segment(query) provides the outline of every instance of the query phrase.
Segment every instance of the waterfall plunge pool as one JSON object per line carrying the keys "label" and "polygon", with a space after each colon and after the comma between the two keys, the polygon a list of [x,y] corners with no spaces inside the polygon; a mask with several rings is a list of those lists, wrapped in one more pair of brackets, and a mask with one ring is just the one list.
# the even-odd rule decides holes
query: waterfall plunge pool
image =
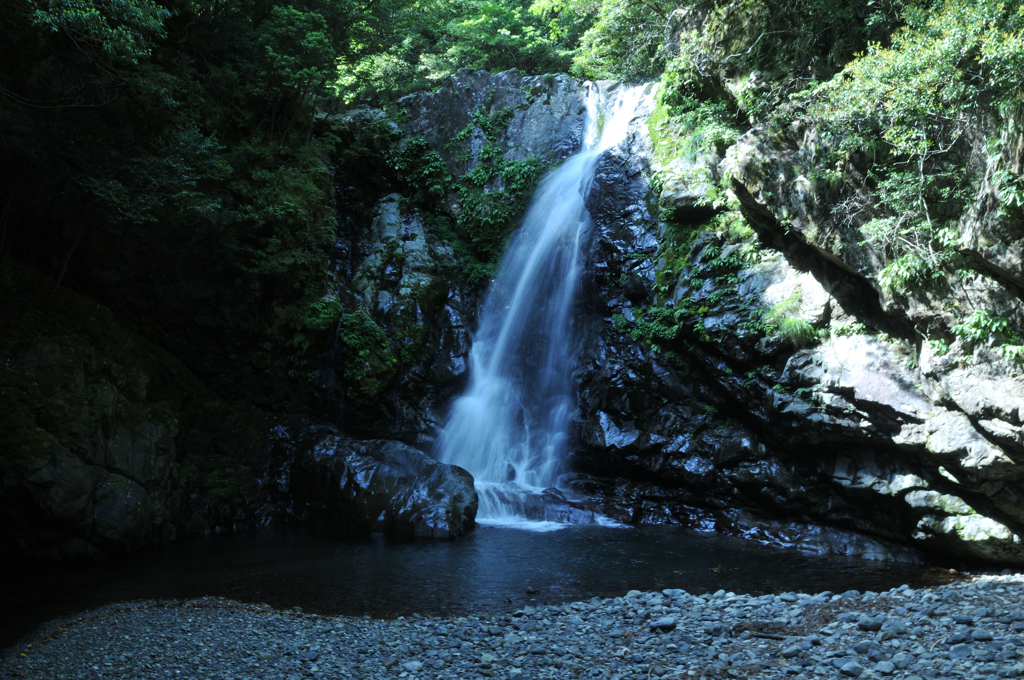
{"label": "waterfall plunge pool", "polygon": [[597,597],[617,597],[629,591],[680,588],[695,594],[722,589],[739,593],[881,590],[907,583],[913,587],[950,580],[946,572],[904,564],[812,555],[674,527],[615,527],[559,524],[526,512],[540,491],[556,484],[563,469],[569,416],[573,300],[579,281],[591,219],[584,205],[600,153],[623,142],[653,103],[653,89],[644,86],[615,88],[603,103],[595,86],[587,89],[584,149],[545,178],[487,296],[472,350],[470,388],[455,404],[439,440],[438,459],[464,467],[474,474],[481,497],[480,527],[462,540],[396,544],[381,539],[347,543],[293,532],[267,531],[184,541],[101,562],[4,573],[0,596],[0,647],[8,646],[42,622],[119,601],[217,596],[328,615],[365,615],[385,618],[413,614],[499,613],[531,604],[553,604]]}
{"label": "waterfall plunge pool", "polygon": [[810,555],[675,527],[645,526],[631,528],[571,527],[547,533],[480,525],[462,540],[393,543],[380,538],[364,542],[342,542],[299,533],[269,530],[185,541],[155,547],[121,559],[4,573],[0,599],[0,649],[49,620],[119,601],[215,596],[329,615],[366,615],[383,618],[420,614],[495,613],[513,611],[529,604],[553,604],[596,597],[618,597],[632,589],[649,590],[680,588],[696,594],[722,589],[739,593],[804,592],[888,589],[906,583],[913,587],[949,581],[947,571],[919,566]]}

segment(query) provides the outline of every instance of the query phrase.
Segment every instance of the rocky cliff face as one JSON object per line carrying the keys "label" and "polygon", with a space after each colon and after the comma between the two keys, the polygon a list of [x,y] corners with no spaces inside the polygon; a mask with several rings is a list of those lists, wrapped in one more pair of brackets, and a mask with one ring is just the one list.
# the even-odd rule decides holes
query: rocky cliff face
{"label": "rocky cliff face", "polygon": [[[789,241],[773,242],[766,223],[773,209],[735,182],[739,203],[730,208],[715,204],[713,193],[724,177],[787,177],[774,169],[748,170],[753,134],[727,148],[692,159],[655,160],[645,113],[634,122],[628,142],[603,156],[588,204],[594,223],[579,326],[579,400],[575,490],[604,501],[606,511],[627,521],[681,523],[819,551],[883,557],[911,557],[913,545],[968,557],[1017,561],[1016,543],[1005,514],[994,510],[994,479],[1013,472],[1006,456],[972,425],[970,415],[949,407],[922,385],[922,367],[909,361],[916,347],[900,340],[909,322],[898,313],[887,313],[870,282],[836,256],[818,255]],[[415,210],[403,212],[400,196],[388,195],[378,202],[370,239],[355,249],[368,255],[354,267],[353,290],[388,337],[402,337],[401,310],[413,309],[433,347],[417,364],[394,369],[387,397],[405,417],[383,417],[368,427],[373,434],[428,445],[447,405],[462,384],[479,285],[454,294],[438,263],[456,255]],[[471,172],[488,142],[478,112],[513,111],[505,132],[492,137],[509,159],[531,150],[550,160],[579,146],[581,87],[564,79],[544,80],[463,73],[439,93],[410,98],[405,140],[421,134],[455,174]],[[780,197],[788,215],[808,191],[805,180],[781,181],[761,193]],[[420,292],[449,286],[438,298],[448,302],[425,314]],[[389,278],[379,276],[385,254],[404,250]],[[960,367],[961,386],[990,369]],[[460,193],[448,193],[443,210],[457,217]],[[780,164],[792,155],[781,152],[758,157]],[[532,88],[547,85],[556,96],[536,97]],[[979,470],[974,491],[962,484]],[[1013,390],[1010,380],[997,390]]]}
{"label": "rocky cliff face", "polygon": [[[935,274],[923,285],[884,286],[885,251],[865,230],[878,202],[862,158],[852,157],[838,182],[828,165],[836,157],[810,121],[757,123],[752,130],[699,149],[686,138],[708,133],[707,128],[650,124],[660,141],[647,144],[662,219],[640,218],[647,174],[622,167],[601,177],[609,193],[631,186],[629,198],[591,206],[601,230],[594,247],[612,256],[595,259],[587,324],[591,344],[581,353],[578,470],[577,488],[607,497],[609,511],[635,521],[678,522],[816,550],[880,557],[910,556],[915,547],[948,557],[1022,563],[1022,443],[1022,372],[1013,345],[1024,323],[1017,251],[1021,240],[1020,211],[998,201],[990,182],[992,168],[1019,168],[1014,142],[987,147],[979,141],[958,148],[963,167],[977,175],[976,197],[959,218],[951,253],[964,263],[955,275]],[[741,74],[723,64],[705,63],[703,90],[741,109],[759,74]],[[669,43],[677,46],[708,19],[683,13],[670,26]],[[967,136],[974,139],[1014,137],[1015,124],[1011,118]],[[742,53],[758,36],[735,35],[724,53]],[[644,131],[638,129],[636,147],[643,148]],[[658,242],[647,246],[638,233]]]}
{"label": "rocky cliff face", "polygon": [[[835,496],[859,497],[859,505],[874,510],[885,523],[867,522],[879,535],[900,536],[914,543],[948,553],[1017,562],[1024,556],[1020,544],[1021,477],[1017,468],[1024,450],[1019,410],[1023,394],[1020,367],[988,345],[997,337],[974,342],[956,339],[948,348],[928,338],[953,337],[953,326],[981,310],[993,310],[1019,328],[1022,310],[1019,291],[998,263],[987,260],[950,289],[887,292],[877,281],[882,256],[835,207],[852,198],[852,186],[836,195],[813,180],[815,132],[794,122],[787,137],[767,142],[756,129],[738,139],[719,170],[729,179],[745,216],[764,244],[784,255],[789,265],[812,275],[815,286],[829,297],[810,326],[824,330],[808,347],[792,353],[780,367],[777,383],[760,394],[764,426],[793,446],[817,457],[814,476],[832,488],[822,495],[822,516],[830,515]],[[978,230],[989,232],[990,258],[1003,259],[1015,241],[999,242],[996,232],[1013,239],[1013,216],[997,226],[981,207],[962,217],[962,252],[983,260],[986,256],[970,247]],[[858,521],[868,514],[854,506],[844,513]],[[985,204],[984,188],[977,205]]]}
{"label": "rocky cliff face", "polygon": [[[594,223],[581,311],[574,489],[602,500],[607,513],[632,522],[673,522],[811,550],[911,560],[915,548],[951,556],[1020,563],[1020,515],[1021,393],[1019,369],[988,348],[955,342],[942,357],[925,340],[984,304],[1013,319],[1019,303],[1013,284],[1013,224],[1000,224],[985,208],[985,195],[964,222],[964,250],[979,258],[977,233],[1004,234],[1004,241],[984,238],[991,262],[957,294],[955,314],[945,300],[886,294],[871,276],[882,260],[852,227],[835,224],[835,207],[850,199],[810,180],[820,140],[798,123],[768,140],[755,129],[726,146],[694,156],[656,159],[645,119],[635,120],[629,141],[603,156],[588,204]],[[449,88],[413,99],[407,134],[422,134],[455,171],[468,160],[451,151],[452,131],[473,123],[465,112],[491,100],[495,107],[524,104],[508,91],[510,75],[462,74]],[[501,142],[510,158],[528,149],[556,157],[578,144],[579,89],[559,79],[557,92],[577,94],[553,105],[536,97],[528,109],[517,109]],[[419,368],[417,394],[432,394],[407,439],[427,444],[454,389],[430,392],[439,375],[462,375],[478,287],[462,293],[459,314],[449,309],[431,334],[459,339],[443,346],[443,371],[428,375]],[[394,216],[411,244],[422,238],[419,215]],[[393,304],[403,296],[364,287],[362,298]],[[380,204],[379,214],[401,212],[393,195]],[[735,203],[721,202],[717,187],[729,182]],[[458,214],[458,194],[449,194],[445,209]],[[476,154],[487,142],[479,130],[480,142],[468,148]],[[521,92],[538,81],[517,81]],[[388,318],[379,302],[374,318]],[[382,422],[379,435],[393,436]]]}
{"label": "rocky cliff face", "polygon": [[[217,285],[203,285],[202,258],[179,252],[181,261],[147,265],[162,249],[152,244],[110,244],[100,234],[89,240],[88,278],[115,311],[68,291],[47,299],[47,285],[25,270],[3,271],[4,364],[0,369],[0,552],[7,558],[53,560],[118,553],[186,533],[205,533],[269,521],[308,526],[341,537],[377,531],[399,538],[459,536],[473,526],[477,498],[467,473],[432,461],[409,443],[428,449],[449,402],[460,389],[467,370],[469,335],[486,278],[488,252],[499,252],[510,222],[543,169],[579,148],[583,119],[582,87],[565,76],[524,78],[518,75],[462,72],[437,92],[403,99],[401,125],[374,111],[362,110],[321,117],[320,126],[349,136],[357,128],[376,150],[377,167],[338,168],[339,231],[332,258],[334,292],[323,301],[342,310],[317,380],[314,410],[370,441],[350,440],[338,431],[296,418],[309,413],[298,404],[279,410],[284,393],[265,364],[228,374],[215,365],[218,327],[254,324],[259,288],[237,282],[245,291],[239,300]],[[419,184],[388,169],[406,162],[438,177],[445,190],[429,211],[406,203]],[[126,319],[178,328],[166,348],[145,339]],[[228,400],[210,387],[211,382],[244,398]]]}
{"label": "rocky cliff face", "polygon": [[365,538],[376,531],[397,539],[428,538],[457,538],[473,528],[477,502],[472,476],[460,468],[439,463],[413,447],[391,440],[353,440],[328,427],[312,425],[300,428],[275,428],[270,432],[269,499],[268,517],[311,527],[326,535]]}
{"label": "rocky cliff face", "polygon": [[289,430],[246,402],[226,404],[173,355],[140,337],[109,309],[66,290],[48,297],[46,281],[17,266],[0,283],[3,299],[0,381],[0,554],[6,562],[67,560],[115,555],[187,534],[201,534],[273,522],[306,527],[335,536],[364,537],[375,531],[399,539],[457,537],[472,527],[477,499],[468,473],[433,461],[401,442],[356,442],[296,421]]}
{"label": "rocky cliff face", "polygon": [[[438,196],[425,204],[411,201],[418,185],[408,183],[373,200],[369,225],[352,230],[345,247],[347,256],[338,289],[346,311],[321,376],[325,402],[346,404],[335,416],[344,428],[368,436],[395,439],[429,449],[449,405],[465,384],[471,335],[480,299],[503,245],[529,199],[529,191],[544,169],[566,158],[580,147],[584,114],[583,86],[565,76],[524,77],[514,73],[461,72],[434,93],[412,95],[399,101],[403,115],[395,123],[379,112],[360,110],[325,117],[323,124],[346,136],[368,128],[371,121],[392,134],[388,153],[404,159],[403,172],[438,173]],[[530,173],[526,188],[515,184],[520,175]],[[367,336],[380,338],[367,353]],[[479,244],[493,242],[493,250],[483,251]],[[360,351],[367,355],[353,361]]]}
{"label": "rocky cliff face", "polygon": [[7,305],[2,323],[5,361],[0,369],[0,460],[0,552],[9,555],[25,554],[51,560],[88,557],[134,549],[165,535],[173,535],[173,511],[181,497],[176,484],[181,467],[175,440],[179,432],[180,394],[160,381],[174,376],[173,361],[116,324],[111,311],[66,293],[49,300],[39,293],[41,281],[20,268],[9,273],[2,290],[18,303]]}
{"label": "rocky cliff face", "polygon": [[[813,550],[885,558],[912,558],[917,549],[963,558],[1024,563],[1024,488],[1018,468],[1024,453],[1024,380],[995,337],[966,339],[951,330],[977,310],[990,310],[1018,328],[1022,325],[1019,215],[996,210],[986,181],[961,224],[959,249],[975,266],[955,287],[927,292],[886,290],[876,280],[882,259],[842,211],[865,198],[863,185],[821,183],[821,137],[803,121],[770,132],[760,127],[698,151],[672,155],[659,151],[659,138],[685,138],[691,130],[659,128],[657,108],[635,119],[627,142],[603,154],[588,205],[594,225],[580,301],[573,489],[622,521],[674,523]],[[100,341],[95,328],[70,343],[53,330],[14,341],[4,370],[3,489],[8,544],[35,556],[85,555],[130,548],[189,527],[198,532],[262,516],[345,534],[385,531],[397,536],[457,536],[471,527],[477,498],[465,473],[425,458],[447,408],[464,385],[477,306],[499,248],[538,174],[580,148],[585,88],[565,76],[527,77],[466,71],[432,93],[405,98],[395,119],[367,109],[322,116],[318,125],[370,144],[400,178],[368,190],[352,178],[367,166],[338,167],[338,206],[364,206],[343,220],[333,262],[339,318],[317,379],[317,404],[327,425],[304,422],[273,428],[269,451],[231,469],[250,483],[221,483],[204,470],[204,484],[189,486],[189,451],[217,440],[216,429],[197,426],[201,403],[165,386],[189,372],[171,360],[159,363],[110,347],[132,345],[134,335]],[[255,425],[258,438],[272,425],[257,418],[228,419]]]}

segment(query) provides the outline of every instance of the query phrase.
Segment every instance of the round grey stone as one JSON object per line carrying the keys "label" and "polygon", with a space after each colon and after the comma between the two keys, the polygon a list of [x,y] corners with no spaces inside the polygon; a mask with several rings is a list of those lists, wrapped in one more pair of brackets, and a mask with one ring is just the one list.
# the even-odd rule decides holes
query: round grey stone
{"label": "round grey stone", "polygon": [[892,674],[895,670],[895,665],[890,661],[881,661],[876,663],[873,669],[876,672],[882,674]]}
{"label": "round grey stone", "polygon": [[677,624],[676,618],[669,616],[658,619],[650,623],[650,629],[653,631],[669,631],[675,628]]}
{"label": "round grey stone", "polygon": [[854,661],[850,661],[842,665],[840,669],[843,674],[850,677],[859,677],[864,671],[864,667]]}
{"label": "round grey stone", "polygon": [[864,616],[859,619],[857,625],[860,630],[873,632],[881,629],[886,617],[882,615],[876,616]]}

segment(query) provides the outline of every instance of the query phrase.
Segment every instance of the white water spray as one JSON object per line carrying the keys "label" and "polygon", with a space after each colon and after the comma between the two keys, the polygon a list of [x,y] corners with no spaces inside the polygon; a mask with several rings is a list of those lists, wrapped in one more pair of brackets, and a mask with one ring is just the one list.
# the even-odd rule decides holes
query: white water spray
{"label": "white water spray", "polygon": [[572,312],[583,264],[583,247],[591,223],[585,204],[600,153],[625,140],[628,127],[644,97],[644,87],[620,87],[605,108],[606,121],[602,127],[597,90],[592,84],[587,95],[583,150],[544,178],[487,294],[470,355],[470,383],[466,393],[456,401],[437,443],[439,460],[465,468],[473,474],[481,503],[477,517],[479,523],[515,525],[540,530],[559,528],[557,523],[525,519],[532,495],[556,484],[563,473],[568,426],[574,406],[571,392]]}

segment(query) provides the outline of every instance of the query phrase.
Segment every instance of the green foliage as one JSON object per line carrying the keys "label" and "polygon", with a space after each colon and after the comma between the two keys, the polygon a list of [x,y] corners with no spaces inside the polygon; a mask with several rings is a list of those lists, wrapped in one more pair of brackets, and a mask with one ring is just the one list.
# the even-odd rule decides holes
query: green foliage
{"label": "green foliage", "polygon": [[593,22],[589,15],[512,0],[390,0],[367,12],[354,28],[358,37],[339,61],[336,88],[347,102],[383,103],[413,91],[430,89],[462,68],[497,71],[515,68],[533,74],[566,71],[570,68],[572,50],[582,32]]}
{"label": "green foliage", "polygon": [[456,145],[467,144],[474,127],[482,132],[488,143],[479,150],[476,162],[470,171],[457,178],[454,187],[459,195],[459,211],[453,223],[445,219],[436,219],[431,222],[437,228],[434,233],[452,242],[456,252],[465,261],[458,279],[476,282],[492,275],[508,235],[517,225],[532,193],[544,170],[540,162],[533,158],[520,161],[510,161],[503,158],[504,152],[496,142],[506,128],[514,113],[511,109],[487,111],[482,107],[473,113],[473,124],[455,135],[452,143]]}
{"label": "green foliage", "polygon": [[[432,238],[443,240],[453,248],[457,259],[445,264],[450,279],[477,284],[492,277],[508,235],[518,224],[529,198],[545,168],[538,160],[507,161],[498,141],[514,114],[512,109],[488,109],[485,105],[473,113],[473,121],[451,137],[446,150],[456,171],[453,175],[441,154],[430,147],[422,135],[407,139],[398,147],[388,148],[401,137],[386,118],[354,117],[343,135],[339,167],[357,169],[355,175],[365,175],[361,168],[374,168],[372,187],[366,190],[372,197],[395,190],[405,197],[406,207],[419,211]],[[470,139],[480,132],[488,142],[476,153],[476,161],[468,172],[457,173],[471,162]],[[453,193],[458,195],[459,211],[453,220],[440,205],[440,200]],[[346,182],[365,182],[365,177],[346,177]]]}
{"label": "green foliage", "polygon": [[755,233],[753,229],[747,222],[742,212],[738,210],[730,210],[718,214],[711,220],[711,228],[717,233],[721,233],[729,243],[741,243],[745,246],[738,252],[747,258],[747,264],[754,260],[756,248],[753,244]]}
{"label": "green foliage", "polygon": [[802,292],[799,288],[787,298],[773,305],[762,313],[762,318],[765,324],[766,332],[776,336],[795,347],[807,346],[816,336],[816,332],[813,326],[809,322],[798,315],[802,301]]}
{"label": "green foliage", "polygon": [[289,335],[285,341],[285,347],[289,350],[282,362],[287,375],[295,380],[308,383],[314,379],[317,356],[313,350],[322,345],[323,341],[334,327],[342,312],[342,306],[337,296],[332,292],[318,299],[304,300],[292,309],[288,319]]}
{"label": "green foliage", "polygon": [[497,136],[505,130],[514,115],[514,110],[510,108],[506,108],[490,112],[486,112],[482,107],[473,113],[473,117],[474,125],[482,131],[487,139],[492,142],[496,141]]}
{"label": "green foliage", "polygon": [[1000,347],[1001,353],[1004,359],[1009,362],[1019,366],[1024,365],[1024,342],[1017,341],[1013,344],[1006,344]]}
{"label": "green foliage", "polygon": [[188,350],[190,356],[225,356],[224,370],[274,369],[304,380],[329,331],[322,302],[329,289],[327,259],[337,225],[327,160],[338,140],[313,134],[313,101],[334,78],[336,55],[348,53],[355,26],[365,19],[368,10],[353,4],[315,0],[266,4],[197,2],[160,4],[138,0],[32,0],[0,15],[0,59],[6,66],[0,89],[0,182],[13,197],[13,210],[23,218],[14,242],[27,242],[27,224],[37,224],[35,247],[16,254],[57,277],[62,261],[70,261],[72,271],[89,229],[101,229],[110,243],[146,244],[146,253],[131,253],[131,266],[144,268],[145,256],[180,264],[176,270],[189,273],[188,287],[168,280],[170,306],[193,307],[204,328],[202,347],[194,347],[195,329],[157,318],[151,330],[153,337]]}
{"label": "green foliage", "polygon": [[257,140],[252,140],[234,147],[230,155],[232,165],[245,170],[236,173],[231,185],[238,199],[237,220],[231,227],[229,244],[236,255],[235,262],[239,268],[250,273],[274,277],[286,285],[299,290],[322,276],[321,272],[326,264],[325,248],[334,233],[333,211],[328,200],[328,171],[320,159],[323,147],[321,143],[307,145],[289,153]]}
{"label": "green foliage", "polygon": [[1005,334],[1009,327],[1009,320],[1004,317],[993,315],[985,310],[976,310],[971,316],[962,323],[953,326],[952,332],[964,341],[971,344],[977,344],[987,342],[992,339],[998,334]]}
{"label": "green foliage", "polygon": [[[855,154],[867,154],[873,164],[869,174],[875,194],[874,218],[863,227],[867,240],[878,245],[888,262],[878,279],[892,290],[938,278],[956,262],[956,222],[978,190],[966,168],[971,154],[967,130],[985,128],[987,118],[1020,104],[1019,73],[1024,63],[1024,8],[992,0],[943,0],[932,5],[911,5],[901,12],[906,25],[895,32],[888,47],[876,42],[846,66],[842,73],[813,90],[809,112],[837,149],[834,160],[840,165]],[[994,177],[1006,204],[1013,205],[1017,181],[1005,171]]]}
{"label": "green foliage", "polygon": [[937,356],[942,356],[947,354],[950,348],[949,344],[944,338],[938,338],[934,339],[929,339],[928,341],[933,353]]}
{"label": "green foliage", "polygon": [[662,39],[665,20],[673,7],[662,0],[392,0],[384,0],[378,7],[365,12],[352,30],[357,36],[339,62],[335,88],[347,102],[383,103],[413,91],[429,89],[461,68],[496,71],[514,68],[532,74],[570,71],[579,78],[612,78],[634,82],[652,79],[663,69]]}
{"label": "green foliage", "polygon": [[[878,274],[878,282],[888,291],[904,291],[928,280],[941,277],[943,273],[935,267],[934,262],[921,256],[916,252],[907,252],[890,261]],[[878,224],[879,220],[872,223]]]}
{"label": "green foliage", "polygon": [[672,309],[660,307],[651,307],[644,310],[636,310],[637,314],[635,322],[630,322],[621,314],[615,314],[612,318],[614,328],[617,332],[628,335],[634,342],[643,341],[652,342],[656,352],[660,350],[660,343],[677,339],[680,331],[679,322],[681,315]]}
{"label": "green foliage", "polygon": [[116,62],[134,64],[150,56],[154,42],[166,37],[164,23],[172,13],[152,0],[28,0],[31,10],[32,23],[41,28],[64,35],[79,47],[86,50],[100,49],[106,57]]}
{"label": "green foliage", "polygon": [[728,103],[722,100],[702,101],[686,93],[673,89],[669,70],[658,96],[658,106],[648,121],[648,128],[651,134],[655,157],[660,163],[664,164],[675,158],[686,158],[691,160],[702,154],[714,153],[721,154],[741,135],[735,116]]}
{"label": "green foliage", "polygon": [[471,241],[464,239],[460,232],[455,227],[454,221],[444,215],[428,214],[423,217],[430,231],[435,237],[450,243],[456,256],[455,260],[442,264],[445,268],[445,275],[449,280],[462,282],[472,285],[479,285],[494,277],[497,271],[497,265],[496,261],[485,256],[481,259]]}
{"label": "green foliage", "polygon": [[787,342],[798,347],[806,345],[816,337],[816,332],[812,325],[804,319],[795,316],[791,316],[782,319],[778,325],[777,331],[779,336]]}
{"label": "green foliage", "polygon": [[81,184],[96,198],[109,206],[115,219],[138,224],[169,218],[182,221],[200,221],[208,223],[216,219],[222,206],[220,198],[204,190],[210,183],[224,180],[231,172],[231,167],[223,157],[223,148],[213,135],[206,136],[193,124],[169,130],[166,134],[154,140],[155,153],[124,159],[113,174],[105,176],[81,176]]}
{"label": "green foliage", "polygon": [[[1002,204],[1008,208],[1024,208],[1024,178],[1017,176],[1003,168],[997,168],[992,174],[991,182]],[[1001,150],[997,147],[991,155],[997,157]]]}
{"label": "green foliage", "polygon": [[[890,291],[899,291],[943,277],[943,267],[957,262],[955,222],[972,193],[965,170],[942,159],[943,168],[933,166],[931,172],[925,173],[923,161],[916,163],[918,172],[900,171],[897,164],[878,163],[869,176],[875,183],[875,212],[881,215],[867,222],[861,229],[867,241],[875,245],[888,262],[879,275],[879,282]],[[940,227],[939,219],[946,225]]]}
{"label": "green foliage", "polygon": [[[719,277],[730,274],[757,261],[758,249],[753,239],[754,232],[738,210],[729,210],[718,214],[699,226],[669,223],[660,239],[660,254],[665,264],[655,273],[658,293],[668,293],[676,281],[677,273],[690,269],[697,260],[713,276]],[[696,252],[696,245],[701,234],[710,231],[730,244],[739,245],[724,258],[720,257],[722,250],[718,245],[708,245],[701,252]],[[698,288],[703,285],[704,280],[701,275],[695,273],[689,284],[691,288]]]}
{"label": "green foliage", "polygon": [[[673,79],[673,72],[671,65],[662,80],[658,93],[657,106],[646,122],[651,138],[656,171],[654,184],[660,196],[663,187],[671,183],[680,182],[698,195],[698,204],[719,209],[729,205],[730,196],[724,177],[721,184],[715,181],[711,171],[703,161],[721,155],[741,135],[731,105],[721,99],[701,100],[691,95],[685,88],[679,89]],[[660,218],[669,223],[674,219],[673,211],[664,209]],[[678,163],[672,163],[678,159],[684,160],[683,171]]]}
{"label": "green foliage", "polygon": [[[674,90],[688,93],[701,99],[727,99],[752,121],[773,118],[782,102],[815,82],[832,76],[871,35],[885,32],[892,19],[879,8],[889,3],[836,2],[831,0],[749,0],[730,2],[714,1],[688,7],[690,20],[684,25],[700,27],[681,31],[666,48],[673,56],[666,73],[666,82]],[[872,11],[866,26],[860,19],[866,9]]]}
{"label": "green foliage", "polygon": [[535,158],[522,161],[507,161],[502,158],[500,149],[495,146],[488,146],[481,149],[479,161],[474,169],[462,178],[463,182],[458,185],[461,208],[456,220],[456,231],[463,240],[470,244],[478,259],[496,262],[503,250],[505,240],[521,216],[527,199],[541,176],[543,168]]}
{"label": "green foliage", "polygon": [[340,318],[338,330],[338,341],[343,349],[342,358],[343,364],[341,372],[345,382],[345,394],[348,406],[353,414],[364,413],[375,405],[385,389],[389,387],[397,372],[398,360],[392,353],[386,333],[378,326],[364,309],[360,308],[356,312],[344,314]]}
{"label": "green foliage", "polygon": [[429,147],[422,136],[417,136],[408,140],[400,149],[388,151],[385,156],[389,166],[406,186],[405,193],[418,203],[427,205],[445,196],[449,190],[453,179],[441,155]]}
{"label": "green foliage", "polygon": [[813,114],[828,122],[862,134],[878,130],[889,154],[913,157],[937,153],[958,139],[975,114],[1016,101],[1020,70],[1024,63],[1024,12],[1021,7],[994,0],[943,0],[934,7],[910,6],[902,14],[907,24],[893,35],[890,48],[876,43],[846,67],[841,75],[817,88],[820,101],[812,109]]}
{"label": "green foliage", "polygon": [[[678,363],[683,360],[671,350],[681,342],[687,343],[689,351],[695,351],[696,345],[688,345],[693,340],[708,343],[721,343],[729,331],[721,327],[712,331],[704,324],[709,314],[736,292],[739,270],[752,264],[758,258],[756,245],[745,241],[749,234],[749,229],[738,214],[724,213],[714,217],[701,227],[684,232],[670,228],[663,237],[660,252],[665,264],[655,275],[658,294],[670,294],[676,286],[681,284],[680,273],[691,272],[688,283],[691,290],[702,290],[707,280],[712,280],[716,287],[710,295],[685,295],[674,303],[674,307],[658,306],[634,310],[635,322],[629,322],[620,315],[613,317],[616,331],[628,335],[635,341],[647,341],[653,349]],[[698,250],[696,246],[697,235],[711,229],[722,237],[742,234],[739,240],[733,240],[727,251],[718,245],[709,244]],[[757,310],[749,309],[745,329],[764,332],[766,328]]]}
{"label": "green foliage", "polygon": [[665,21],[673,6],[660,0],[604,0],[597,2],[590,0],[540,0],[534,3],[534,12],[575,12],[593,22],[581,36],[578,49],[574,52],[572,74],[579,78],[610,78],[631,82],[642,82],[656,77],[664,66],[662,45]]}
{"label": "green foliage", "polygon": [[1024,363],[1024,340],[1013,330],[1009,319],[998,315],[994,315],[986,310],[976,310],[964,322],[954,325],[951,330],[959,338],[968,345],[991,344],[998,345],[1000,352],[1007,361],[1018,364]]}
{"label": "green foliage", "polygon": [[866,325],[859,321],[854,320],[842,321],[832,320],[830,323],[829,332],[834,335],[839,336],[852,336],[869,334],[870,331]]}
{"label": "green foliage", "polygon": [[255,40],[263,52],[259,81],[264,88],[287,92],[294,97],[300,98],[327,93],[325,89],[334,72],[333,61],[335,55],[335,47],[332,43],[325,18],[319,13],[292,6],[277,5],[271,8],[269,15],[259,24]]}
{"label": "green foliage", "polygon": [[496,0],[478,0],[465,3],[459,16],[448,24],[447,49],[433,60],[434,79],[448,76],[456,67],[465,66],[473,69],[498,70],[509,68],[527,68],[531,71],[547,70],[539,65],[551,66],[559,61],[556,44],[535,15],[522,3],[503,2]]}

